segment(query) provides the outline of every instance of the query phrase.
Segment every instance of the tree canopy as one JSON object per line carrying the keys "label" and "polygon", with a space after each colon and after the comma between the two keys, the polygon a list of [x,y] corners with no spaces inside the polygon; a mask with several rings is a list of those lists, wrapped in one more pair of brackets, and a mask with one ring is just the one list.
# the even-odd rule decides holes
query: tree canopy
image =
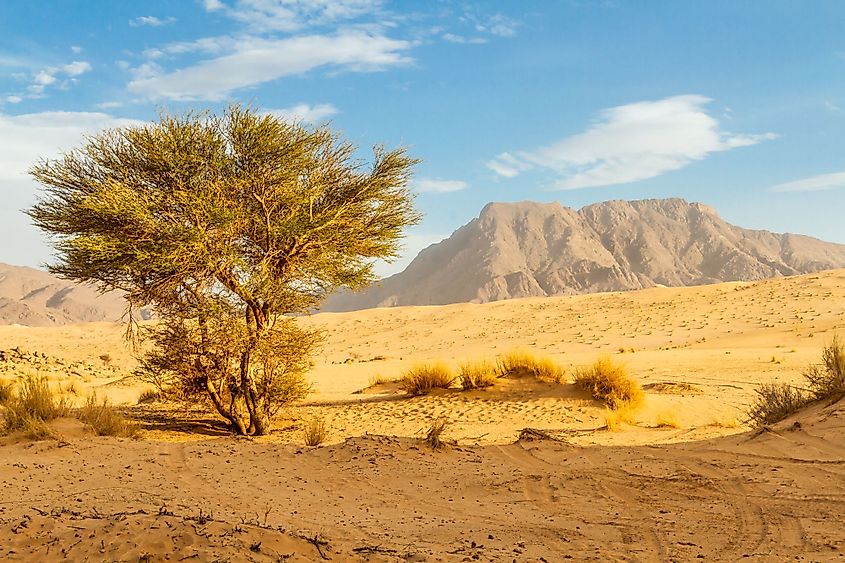
{"label": "tree canopy", "polygon": [[51,235],[58,259],[49,270],[66,278],[94,283],[102,290],[124,290],[131,308],[152,306],[162,320],[154,327],[154,348],[142,362],[140,373],[164,389],[186,398],[207,397],[238,433],[264,434],[268,429],[269,419],[281,403],[305,393],[301,378],[318,335],[302,330],[287,314],[308,312],[339,287],[358,289],[374,280],[373,261],[396,258],[404,229],[419,220],[408,183],[415,161],[402,149],[392,150],[376,147],[369,167],[356,157],[357,148],[328,127],[310,128],[250,109],[232,105],[221,117],[206,113],[161,116],[158,122],[103,131],[57,160],[42,160],[30,172],[44,187],[43,197],[27,212],[36,225]]}

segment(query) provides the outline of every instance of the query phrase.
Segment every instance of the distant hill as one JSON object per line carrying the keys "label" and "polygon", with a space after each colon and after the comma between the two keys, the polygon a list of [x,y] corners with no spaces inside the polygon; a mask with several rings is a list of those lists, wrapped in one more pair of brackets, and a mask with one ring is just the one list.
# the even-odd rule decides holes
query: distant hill
{"label": "distant hill", "polygon": [[117,321],[121,319],[127,306],[121,294],[116,292],[101,294],[93,287],[75,284],[34,268],[15,266],[0,263],[0,324],[18,324],[32,326],[45,326],[94,321]]}
{"label": "distant hill", "polygon": [[519,297],[561,295],[638,289],[658,286],[688,286],[730,281],[748,281],[845,267],[845,245],[830,243],[806,236],[745,229],[727,223],[709,206],[677,199],[656,199],[636,201],[609,201],[574,210],[555,203],[489,203],[477,217],[453,233],[448,239],[424,249],[404,271],[387,278],[362,293],[333,295],[321,310],[343,311],[386,306],[444,304],[462,302],[480,303]]}

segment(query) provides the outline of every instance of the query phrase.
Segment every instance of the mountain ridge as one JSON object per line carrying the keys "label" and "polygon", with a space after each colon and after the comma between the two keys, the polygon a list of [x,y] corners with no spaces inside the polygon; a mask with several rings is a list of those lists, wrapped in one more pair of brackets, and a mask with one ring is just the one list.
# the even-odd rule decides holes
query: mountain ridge
{"label": "mountain ridge", "polygon": [[748,281],[845,267],[845,245],[825,242],[804,235],[747,229],[726,223],[712,206],[672,197],[668,199],[616,200],[592,204],[575,210],[556,202],[487,203],[477,217],[455,231],[450,237],[425,249],[403,270],[363,292],[332,295],[321,311],[342,311],[398,305],[437,305],[461,302],[485,302],[513,298],[631,290],[659,286],[685,286],[734,281]]}

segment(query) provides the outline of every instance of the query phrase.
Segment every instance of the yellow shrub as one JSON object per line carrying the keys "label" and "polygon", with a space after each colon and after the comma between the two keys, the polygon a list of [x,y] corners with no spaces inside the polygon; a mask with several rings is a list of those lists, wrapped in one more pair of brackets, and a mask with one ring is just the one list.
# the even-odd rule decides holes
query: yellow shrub
{"label": "yellow shrub", "polygon": [[617,409],[625,405],[636,406],[642,402],[644,394],[637,382],[631,378],[623,365],[614,363],[609,357],[601,357],[592,366],[580,368],[575,372],[574,381],[577,386],[588,391],[595,399],[603,401],[610,409]]}

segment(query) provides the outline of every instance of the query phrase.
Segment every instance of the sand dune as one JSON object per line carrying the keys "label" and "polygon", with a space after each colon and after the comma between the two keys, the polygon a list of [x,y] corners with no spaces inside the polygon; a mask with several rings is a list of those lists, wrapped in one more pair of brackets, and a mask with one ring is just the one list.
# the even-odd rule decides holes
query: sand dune
{"label": "sand dune", "polygon": [[578,447],[549,440],[431,452],[410,439],[374,436],[353,438],[329,447],[313,449],[229,439],[184,443],[91,439],[64,444],[52,442],[5,447],[1,463],[4,494],[0,512],[0,555],[11,560],[222,560],[277,560],[277,556],[297,554],[304,560],[320,560],[316,547],[301,537],[322,539],[321,552],[334,560],[409,561],[514,561],[610,560],[653,561],[704,559],[726,561],[832,560],[845,554],[842,502],[845,497],[845,450],[842,440],[845,405],[819,406],[768,431],[670,446]]}
{"label": "sand dune", "polygon": [[[326,329],[327,341],[311,374],[315,392],[278,421],[276,433],[261,439],[232,439],[213,416],[158,404],[134,406],[144,386],[128,376],[134,364],[119,325],[99,323],[60,327],[0,327],[0,379],[27,372],[47,374],[71,399],[95,391],[121,404],[144,425],[141,441],[92,437],[77,420],[60,422],[61,441],[32,442],[9,436],[0,442],[0,558],[54,560],[275,560],[288,555],[309,561],[320,558],[316,545],[332,560],[423,560],[560,561],[567,555],[576,560],[736,560],[831,559],[845,555],[845,535],[841,512],[845,491],[844,403],[817,406],[762,433],[741,423],[756,384],[774,381],[796,382],[835,332],[845,328],[845,270],[754,282],[432,307],[410,307],[317,315],[302,321]],[[625,365],[646,390],[646,399],[634,422],[613,433],[604,427],[604,408],[571,385],[512,380],[478,391],[443,390],[428,396],[408,398],[390,384],[370,385],[375,378],[391,379],[418,361],[442,360],[454,366],[466,359],[493,358],[516,347],[551,356],[570,372],[606,353]],[[437,416],[450,420],[444,437],[457,444],[435,453],[419,442],[421,434]],[[326,447],[303,447],[302,424],[314,416],[326,421],[330,433]],[[516,441],[525,427],[540,429],[560,440]],[[670,427],[656,424],[667,417],[676,420]]]}

